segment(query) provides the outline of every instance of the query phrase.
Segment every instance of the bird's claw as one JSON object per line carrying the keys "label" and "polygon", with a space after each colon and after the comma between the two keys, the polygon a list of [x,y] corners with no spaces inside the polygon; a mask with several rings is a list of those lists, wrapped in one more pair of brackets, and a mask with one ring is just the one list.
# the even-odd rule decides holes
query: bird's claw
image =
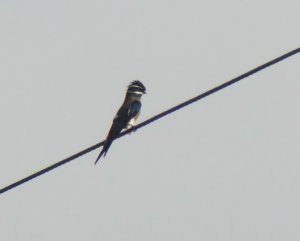
{"label": "bird's claw", "polygon": [[[126,128],[126,130],[131,130],[134,126],[135,125],[129,124],[128,124]],[[136,132],[136,129],[133,130],[128,133],[130,134],[134,132]]]}

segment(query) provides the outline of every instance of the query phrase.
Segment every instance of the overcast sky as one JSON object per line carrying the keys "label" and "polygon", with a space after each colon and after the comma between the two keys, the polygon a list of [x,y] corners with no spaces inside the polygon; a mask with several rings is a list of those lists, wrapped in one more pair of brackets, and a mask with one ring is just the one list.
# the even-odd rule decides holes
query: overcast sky
{"label": "overcast sky", "polygon": [[[136,240],[151,241],[299,241],[300,235],[300,96],[300,58],[299,54],[160,120],[114,142],[105,159],[94,167],[94,162],[100,150],[94,151],[70,163],[14,189],[0,196],[0,239],[4,241],[132,241]],[[298,0],[272,1],[253,0],[249,1],[230,0],[226,1],[160,0],[145,1],[131,0],[124,1],[78,0],[1,0],[0,5],[0,106],[1,110],[0,141],[0,188],[103,140],[122,101],[129,81],[140,79],[146,87],[148,94],[142,97],[143,106],[139,122],[300,46],[299,15],[300,4]]]}

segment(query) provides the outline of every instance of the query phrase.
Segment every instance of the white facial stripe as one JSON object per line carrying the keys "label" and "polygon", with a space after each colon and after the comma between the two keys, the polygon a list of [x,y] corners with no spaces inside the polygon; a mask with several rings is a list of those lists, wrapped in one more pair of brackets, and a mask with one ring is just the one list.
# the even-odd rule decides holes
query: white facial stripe
{"label": "white facial stripe", "polygon": [[128,87],[132,87],[143,88],[141,86],[137,85],[131,85]]}
{"label": "white facial stripe", "polygon": [[127,93],[132,93],[140,95],[143,95],[145,93],[138,91],[127,91]]}

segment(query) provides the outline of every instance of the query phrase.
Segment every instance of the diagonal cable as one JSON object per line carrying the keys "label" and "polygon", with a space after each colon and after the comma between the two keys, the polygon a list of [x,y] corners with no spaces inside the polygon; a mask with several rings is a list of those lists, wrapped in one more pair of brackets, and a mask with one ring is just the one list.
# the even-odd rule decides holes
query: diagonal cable
{"label": "diagonal cable", "polygon": [[[279,57],[272,60],[249,71],[220,85],[197,96],[160,113],[128,130],[123,132],[116,137],[116,139],[121,137],[127,134],[132,131],[136,130],[145,126],[167,115],[195,102],[208,96],[231,85],[256,73],[296,54],[300,52],[300,48],[297,48]],[[83,150],[65,159],[58,162],[39,171],[28,176],[5,187],[0,190],[0,194],[1,194],[10,190],[33,179],[50,171],[71,161],[102,146],[104,143],[104,141],[101,142]]]}

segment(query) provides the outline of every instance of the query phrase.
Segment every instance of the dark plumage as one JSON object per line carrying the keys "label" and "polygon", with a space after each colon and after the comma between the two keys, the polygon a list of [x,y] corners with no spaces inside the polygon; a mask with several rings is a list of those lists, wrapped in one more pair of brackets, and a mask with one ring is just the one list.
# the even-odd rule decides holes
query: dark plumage
{"label": "dark plumage", "polygon": [[135,121],[138,117],[140,113],[141,105],[141,96],[146,93],[146,89],[144,85],[139,81],[135,80],[128,86],[124,102],[118,111],[114,119],[113,118],[113,123],[108,134],[102,149],[95,163],[96,164],[103,154],[105,156],[107,152],[115,138],[123,129],[127,129],[132,127]]}

